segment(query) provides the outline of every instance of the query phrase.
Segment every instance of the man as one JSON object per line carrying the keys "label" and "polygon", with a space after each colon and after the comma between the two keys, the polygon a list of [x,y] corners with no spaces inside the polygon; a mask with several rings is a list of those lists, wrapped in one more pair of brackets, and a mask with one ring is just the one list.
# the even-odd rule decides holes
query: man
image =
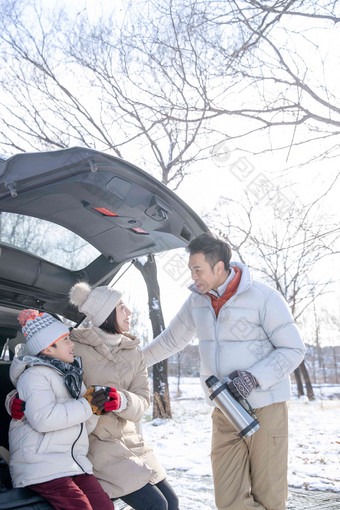
{"label": "man", "polygon": [[212,414],[212,446],[211,453],[216,505],[219,510],[246,510],[251,509],[284,510],[287,492],[288,422],[286,401],[290,395],[290,374],[303,360],[305,348],[287,305],[279,293],[265,284],[252,281],[247,267],[243,264],[234,262],[230,264],[231,252],[230,245],[205,232],[188,245],[189,265],[194,283],[190,288],[192,293],[164,332],[143,350],[148,366],[152,365],[174,354],[185,347],[196,334],[198,338],[201,361],[201,380],[204,391],[209,394],[204,381],[212,374],[223,380],[231,379],[228,386],[235,396],[247,399],[256,412],[261,428],[247,439],[242,439],[231,424],[217,407]]}

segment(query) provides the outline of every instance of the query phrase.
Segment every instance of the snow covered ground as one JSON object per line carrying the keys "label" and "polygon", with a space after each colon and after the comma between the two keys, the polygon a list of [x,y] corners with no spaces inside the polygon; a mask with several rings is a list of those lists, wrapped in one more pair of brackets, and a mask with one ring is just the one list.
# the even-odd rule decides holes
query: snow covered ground
{"label": "snow covered ground", "polygon": [[[177,398],[177,381],[173,378],[169,379],[173,420],[152,420],[151,408],[146,415],[142,422],[143,435],[152,446],[168,473],[168,479],[175,489],[180,498],[181,508],[203,510],[215,508],[214,503],[212,475],[209,455],[210,451],[211,423],[211,409],[202,398],[202,392],[198,378],[183,378],[180,385],[181,395]],[[340,386],[324,386],[314,389],[318,400],[310,402],[304,398],[297,399],[294,394],[289,404],[290,433],[289,438],[289,462],[288,481],[290,487],[327,491],[340,492],[339,454],[340,448],[340,399],[336,398],[340,393]]]}

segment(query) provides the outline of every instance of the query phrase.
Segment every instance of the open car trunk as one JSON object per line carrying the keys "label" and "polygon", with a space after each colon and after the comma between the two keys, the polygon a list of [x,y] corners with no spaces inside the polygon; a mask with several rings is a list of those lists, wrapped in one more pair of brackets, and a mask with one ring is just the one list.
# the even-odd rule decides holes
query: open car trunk
{"label": "open car trunk", "polygon": [[[57,313],[76,321],[78,311],[69,307],[67,297],[70,288],[76,281],[85,281],[92,285],[106,285],[125,262],[140,256],[185,246],[192,239],[207,229],[204,223],[187,205],[165,186],[142,170],[120,159],[92,150],[80,148],[73,148],[54,152],[20,154],[0,163],[0,306],[12,306],[16,308],[33,307]],[[5,226],[11,222],[10,232]]]}

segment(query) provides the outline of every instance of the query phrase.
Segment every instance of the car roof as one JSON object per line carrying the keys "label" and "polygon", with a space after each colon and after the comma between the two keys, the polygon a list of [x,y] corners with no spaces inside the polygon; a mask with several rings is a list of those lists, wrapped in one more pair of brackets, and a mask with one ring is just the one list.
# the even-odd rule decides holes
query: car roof
{"label": "car roof", "polygon": [[[76,235],[98,251],[85,267],[73,268],[50,260],[37,251],[33,253],[13,242],[11,237],[0,236],[0,305],[15,308],[31,307],[56,313],[75,321],[79,319],[77,311],[68,305],[68,291],[76,281],[85,281],[94,286],[108,284],[125,262],[138,257],[185,246],[195,237],[208,229],[199,216],[174,193],[146,172],[126,161],[98,151],[84,148],[75,147],[57,151],[18,154],[0,163],[0,221],[8,222],[11,215],[20,219],[32,217],[56,226],[61,226]],[[64,240],[67,250],[71,250],[69,238],[54,230],[55,242]],[[25,237],[21,230],[21,242]],[[39,234],[44,241],[44,232]],[[36,227],[40,231],[42,223]]]}

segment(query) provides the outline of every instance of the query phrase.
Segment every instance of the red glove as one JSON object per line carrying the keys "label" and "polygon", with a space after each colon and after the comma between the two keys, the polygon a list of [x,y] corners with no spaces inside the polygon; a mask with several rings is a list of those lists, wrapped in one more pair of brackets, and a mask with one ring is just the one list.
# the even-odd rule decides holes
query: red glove
{"label": "red glove", "polygon": [[26,402],[20,399],[18,393],[15,393],[10,399],[8,402],[8,407],[10,412],[11,418],[19,420],[23,419]]}
{"label": "red glove", "polygon": [[105,411],[118,411],[122,410],[121,407],[122,401],[121,394],[116,388],[110,387],[108,397],[109,395],[110,399],[108,402],[105,402],[104,407]]}

